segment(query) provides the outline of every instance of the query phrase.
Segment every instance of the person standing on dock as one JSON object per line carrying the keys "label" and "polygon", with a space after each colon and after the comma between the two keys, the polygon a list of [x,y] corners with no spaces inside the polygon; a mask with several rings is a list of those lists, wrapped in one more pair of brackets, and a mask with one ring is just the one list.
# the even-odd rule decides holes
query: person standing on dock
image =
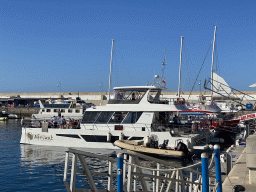
{"label": "person standing on dock", "polygon": [[59,109],[58,113],[58,117],[61,118],[61,109]]}
{"label": "person standing on dock", "polygon": [[64,120],[64,116],[62,116],[60,122],[60,128],[63,129],[66,123],[65,118]]}
{"label": "person standing on dock", "polygon": [[24,124],[24,117],[22,117],[21,122],[22,127]]}
{"label": "person standing on dock", "polygon": [[58,122],[58,120],[56,116],[54,116],[53,121],[54,128],[57,128]]}

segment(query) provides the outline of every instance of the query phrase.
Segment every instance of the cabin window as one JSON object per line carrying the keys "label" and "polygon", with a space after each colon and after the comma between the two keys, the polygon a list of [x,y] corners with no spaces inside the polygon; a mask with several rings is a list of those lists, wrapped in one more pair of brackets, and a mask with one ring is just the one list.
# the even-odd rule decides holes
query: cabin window
{"label": "cabin window", "polygon": [[57,109],[54,109],[54,112],[57,112]]}
{"label": "cabin window", "polygon": [[51,112],[51,109],[47,109],[46,112]]}
{"label": "cabin window", "polygon": [[68,109],[68,113],[72,113],[72,109]]}
{"label": "cabin window", "polygon": [[129,104],[135,104],[139,103],[141,99],[144,95],[146,93],[145,90],[140,90],[142,91],[136,90],[130,90],[116,89],[112,95],[110,97],[109,103],[113,103],[118,104],[116,103]]}
{"label": "cabin window", "polygon": [[76,113],[80,113],[80,110],[78,109],[75,110]]}
{"label": "cabin window", "polygon": [[111,118],[109,122],[110,123],[121,123],[126,116],[126,114],[129,112],[115,112]]}
{"label": "cabin window", "polygon": [[114,112],[113,111],[111,112],[105,111],[107,112],[101,112],[100,116],[98,117],[96,122],[94,123],[108,123],[109,120],[112,116]]}
{"label": "cabin window", "polygon": [[45,112],[45,109],[42,109],[42,112]]}
{"label": "cabin window", "polygon": [[61,109],[61,112],[65,112],[65,109]]}
{"label": "cabin window", "polygon": [[136,123],[140,117],[142,113],[143,112],[129,112],[128,114],[122,123],[125,124],[129,124]]}
{"label": "cabin window", "polygon": [[82,123],[94,123],[98,117],[100,113],[99,111],[86,111],[84,114],[83,118]]}

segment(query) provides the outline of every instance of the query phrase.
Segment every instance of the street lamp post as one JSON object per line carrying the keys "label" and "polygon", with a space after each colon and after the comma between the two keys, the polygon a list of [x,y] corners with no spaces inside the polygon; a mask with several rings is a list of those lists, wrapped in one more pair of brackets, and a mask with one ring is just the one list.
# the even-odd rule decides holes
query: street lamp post
{"label": "street lamp post", "polygon": [[103,82],[101,82],[100,86],[102,89],[102,94],[103,92]]}
{"label": "street lamp post", "polygon": [[60,87],[60,98],[61,96],[61,84],[62,83],[58,82],[57,87]]}
{"label": "street lamp post", "polygon": [[102,89],[102,101],[103,99],[103,82],[101,82],[100,86]]}

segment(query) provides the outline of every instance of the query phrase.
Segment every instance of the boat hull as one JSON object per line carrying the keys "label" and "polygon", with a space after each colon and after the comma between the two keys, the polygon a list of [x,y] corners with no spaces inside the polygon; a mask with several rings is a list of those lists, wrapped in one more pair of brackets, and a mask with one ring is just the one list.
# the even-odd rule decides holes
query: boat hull
{"label": "boat hull", "polygon": [[163,143],[165,140],[169,140],[168,147],[176,147],[178,142],[178,141],[182,140],[189,148],[194,148],[192,147],[198,143],[194,143],[200,139],[200,134],[193,134],[185,135],[178,137],[172,137],[169,132],[161,132],[139,131],[112,130],[80,129],[58,129],[50,128],[45,130],[41,128],[22,128],[22,133],[20,143],[25,144],[37,145],[54,146],[71,147],[78,148],[76,147],[91,148],[100,148],[117,149],[118,147],[114,145],[114,141],[122,139],[127,140],[142,140],[146,137],[151,135],[155,135],[159,140],[159,144]]}

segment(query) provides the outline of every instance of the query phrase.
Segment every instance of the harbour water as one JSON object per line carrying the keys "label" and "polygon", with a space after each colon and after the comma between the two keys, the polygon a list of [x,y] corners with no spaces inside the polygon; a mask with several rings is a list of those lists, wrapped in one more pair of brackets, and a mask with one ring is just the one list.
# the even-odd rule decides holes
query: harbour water
{"label": "harbour water", "polygon": [[[20,144],[21,130],[20,120],[10,120],[6,122],[0,121],[0,153],[1,151],[0,160],[0,191],[11,192],[30,192],[37,190],[41,192],[44,191],[67,191],[63,182],[64,165],[65,161],[65,152],[68,148],[60,147],[52,147],[28,145]],[[76,188],[85,188],[89,186],[83,177],[77,176]],[[88,152],[95,153],[100,155],[113,154],[113,151],[94,149],[86,150]],[[91,162],[94,166],[95,169],[105,169],[104,163],[95,160]],[[182,166],[182,162],[173,159],[174,166]],[[97,184],[99,188],[103,187],[101,181]]]}
{"label": "harbour water", "polygon": [[58,148],[44,147],[24,145],[20,145],[21,130],[20,121],[18,120],[10,120],[6,122],[0,122],[0,149],[1,153],[0,158],[0,191],[21,192],[28,192],[37,190],[40,191],[66,191],[64,185],[62,181],[63,175],[65,148]]}

